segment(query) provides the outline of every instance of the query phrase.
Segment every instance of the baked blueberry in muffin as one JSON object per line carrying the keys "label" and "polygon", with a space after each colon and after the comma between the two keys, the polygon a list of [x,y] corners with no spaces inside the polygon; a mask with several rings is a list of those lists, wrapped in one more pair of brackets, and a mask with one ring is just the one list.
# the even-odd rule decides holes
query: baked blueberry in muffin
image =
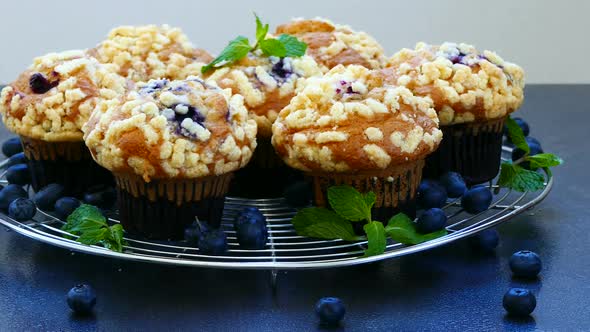
{"label": "baked blueberry in muffin", "polygon": [[308,44],[307,53],[317,61],[325,72],[334,67],[340,64],[347,65],[355,64],[364,66],[371,69],[376,69],[381,68],[386,60],[382,46],[373,38],[364,32],[359,32],[354,30],[348,26],[336,24],[326,19],[320,18],[313,19],[295,19],[277,27],[276,34],[287,34],[295,36]]}
{"label": "baked blueberry in muffin", "polygon": [[377,195],[374,213],[385,221],[396,212],[402,211],[410,215],[415,215],[414,199],[420,181],[425,157],[437,148],[443,134],[438,128],[438,119],[429,99],[414,95],[408,88],[385,84],[382,72],[357,65],[344,66],[338,65],[322,77],[310,79],[305,86],[280,113],[274,125],[272,142],[277,152],[289,166],[298,169],[313,178],[316,206],[326,206],[326,191],[329,186],[347,184],[362,192],[372,191]]}
{"label": "baked blueberry in muffin", "polygon": [[102,100],[116,98],[126,90],[125,80],[113,72],[113,65],[102,65],[81,50],[52,53],[34,59],[33,64],[12,83],[3,89],[0,98],[0,113],[7,128],[20,136],[31,172],[32,187],[37,190],[50,183],[59,183],[65,186],[70,195],[81,192],[87,187],[95,184],[112,181],[110,174],[95,164],[83,142],[82,126],[88,119],[96,104]]}
{"label": "baked blueberry in muffin", "polygon": [[438,45],[418,43],[414,49],[403,49],[388,60],[388,82],[409,88],[414,94],[430,98],[438,115],[444,138],[438,151],[427,159],[425,175],[431,177],[437,177],[449,171],[459,172],[469,184],[484,182],[493,179],[499,171],[503,122],[507,116],[518,109],[523,101],[524,75],[522,68],[499,57],[496,53],[489,51],[480,52],[470,45],[465,44],[445,43]]}
{"label": "baked blueberry in muffin", "polygon": [[97,163],[110,170],[115,176],[119,197],[119,212],[121,220],[126,230],[151,238],[182,238],[184,227],[193,222],[195,216],[214,227],[219,225],[225,194],[234,171],[245,166],[249,161],[256,146],[256,121],[249,119],[241,95],[232,95],[231,89],[222,89],[208,83],[197,77],[190,77],[185,80],[174,81],[163,79],[140,83],[123,98],[102,103],[94,111],[91,118],[84,127],[85,141]]}

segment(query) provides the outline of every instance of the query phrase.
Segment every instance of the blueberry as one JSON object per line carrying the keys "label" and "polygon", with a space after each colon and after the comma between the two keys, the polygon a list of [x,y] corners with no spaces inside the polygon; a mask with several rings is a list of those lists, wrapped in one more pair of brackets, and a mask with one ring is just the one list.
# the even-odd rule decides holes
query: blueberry
{"label": "blueberry", "polygon": [[7,212],[10,203],[14,200],[18,198],[28,198],[28,194],[21,186],[14,184],[9,184],[0,191],[0,209]]}
{"label": "blueberry", "polygon": [[542,265],[540,258],[537,254],[531,251],[526,250],[522,250],[514,253],[511,257],[509,261],[509,266],[512,271],[514,276],[526,278],[536,278],[540,271],[541,271]]}
{"label": "blueberry", "polygon": [[18,153],[23,151],[22,145],[20,140],[18,137],[14,137],[5,141],[2,145],[2,152],[6,157],[10,157]]}
{"label": "blueberry", "polygon": [[10,217],[18,221],[24,221],[31,220],[36,213],[36,208],[35,203],[31,200],[27,198],[22,197],[14,200],[9,204],[8,212]]}
{"label": "blueberry", "polygon": [[54,183],[46,186],[33,195],[33,199],[37,206],[42,210],[50,210],[54,208],[56,201],[64,195],[65,187],[60,184]]}
{"label": "blueberry", "polygon": [[202,254],[209,255],[220,255],[226,252],[228,247],[226,234],[220,229],[213,229],[202,233],[201,237],[199,239],[199,249]]}
{"label": "blueberry", "polygon": [[518,316],[527,316],[531,314],[534,310],[536,306],[536,298],[529,290],[521,288],[512,288],[503,296],[503,306],[507,312],[511,315]]}
{"label": "blueberry", "polygon": [[490,205],[492,201],[493,196],[491,192],[487,187],[481,186],[476,186],[466,191],[461,200],[462,208],[467,212],[472,214],[476,214],[485,211]]}
{"label": "blueberry", "polygon": [[117,198],[117,194],[115,189],[111,187],[105,188],[101,188],[98,190],[90,190],[89,192],[85,193],[83,197],[83,201],[88,204],[96,206],[102,208],[111,208],[115,203]]}
{"label": "blueberry", "polygon": [[264,249],[268,238],[268,231],[265,224],[260,223],[255,217],[251,216],[241,223],[239,225],[236,229],[237,239],[239,244],[241,248],[248,249]]}
{"label": "blueberry", "polygon": [[184,231],[184,240],[189,244],[194,246],[198,246],[200,237],[201,237],[203,232],[207,232],[208,230],[206,224],[202,223],[196,224],[198,223],[194,223],[187,226]]}
{"label": "blueberry", "polygon": [[428,179],[422,181],[418,189],[418,193],[417,200],[419,205],[426,209],[431,208],[442,208],[446,203],[447,198],[447,194],[445,188],[440,184],[436,181]]}
{"label": "blueberry", "polygon": [[499,242],[499,233],[494,229],[487,229],[469,238],[469,241],[472,246],[479,251],[488,253],[493,252],[496,247],[498,246]]}
{"label": "blueberry", "polygon": [[[526,141],[530,149],[530,151],[529,155],[532,156],[538,154],[543,153],[543,150],[541,146],[537,144],[530,142]],[[518,148],[514,148],[512,152],[512,161],[516,161],[525,156],[525,151]],[[528,162],[523,162],[519,164],[525,168],[530,169],[530,163]]]}
{"label": "blueberry", "polygon": [[535,144],[539,146],[540,148],[541,144],[540,141],[533,137],[526,137],[525,139],[528,144]]}
{"label": "blueberry", "polygon": [[333,297],[324,297],[317,302],[315,307],[315,311],[320,320],[320,323],[326,325],[337,325],[344,317],[346,312],[345,307],[343,303],[339,298]]}
{"label": "blueberry", "polygon": [[94,289],[90,286],[86,284],[79,284],[69,290],[67,294],[67,303],[71,310],[72,310],[77,314],[89,314],[93,309],[96,303],[96,295]]}
{"label": "blueberry", "polygon": [[461,197],[467,189],[465,182],[460,174],[455,172],[447,172],[441,176],[439,180],[441,185],[445,187],[448,197],[454,198]]}
{"label": "blueberry", "polygon": [[77,208],[81,205],[81,202],[77,199],[73,197],[62,197],[57,200],[54,205],[54,211],[60,219],[64,220]]}
{"label": "blueberry", "polygon": [[27,159],[23,151],[18,153],[14,154],[4,163],[3,167],[7,168],[14,165],[19,164],[25,164],[27,161]]}
{"label": "blueberry", "polygon": [[513,118],[514,121],[519,125],[523,132],[524,136],[528,136],[530,132],[530,129],[528,123],[526,122],[521,118]]}
{"label": "blueberry", "polygon": [[439,208],[430,208],[432,209],[425,210],[420,216],[417,221],[416,227],[418,231],[423,234],[431,233],[442,229],[446,226],[447,218],[445,212]]}
{"label": "blueberry", "polygon": [[246,207],[238,213],[234,219],[234,228],[238,229],[240,225],[244,223],[251,223],[254,221],[261,225],[266,226],[266,220],[265,216],[261,213],[259,209],[255,207]]}
{"label": "blueberry", "polygon": [[310,204],[313,195],[311,185],[308,181],[298,181],[288,185],[285,189],[283,194],[285,201],[289,206],[296,207],[304,207]]}
{"label": "blueberry", "polygon": [[6,172],[6,178],[9,183],[20,185],[25,185],[30,183],[31,179],[30,173],[27,164],[17,164],[9,167]]}
{"label": "blueberry", "polygon": [[42,94],[48,91],[54,87],[57,86],[58,82],[57,81],[53,82],[50,82],[43,74],[39,73],[36,73],[32,74],[29,80],[29,85],[32,91],[37,94]]}

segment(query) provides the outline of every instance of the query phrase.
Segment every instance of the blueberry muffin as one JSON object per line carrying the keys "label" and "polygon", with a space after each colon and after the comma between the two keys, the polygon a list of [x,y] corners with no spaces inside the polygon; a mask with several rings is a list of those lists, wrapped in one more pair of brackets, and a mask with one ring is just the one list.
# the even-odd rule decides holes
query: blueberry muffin
{"label": "blueberry muffin", "polygon": [[97,102],[114,98],[125,92],[126,84],[123,78],[113,73],[110,65],[101,65],[93,58],[88,56],[85,51],[68,51],[60,53],[51,53],[34,59],[33,64],[14,81],[3,89],[0,98],[0,110],[4,123],[10,131],[20,135],[24,150],[28,159],[33,189],[37,190],[50,183],[62,183],[70,194],[78,194],[91,185],[112,182],[111,174],[95,164],[83,142],[82,126],[88,119]]}
{"label": "blueberry muffin", "polygon": [[444,137],[439,150],[426,160],[425,176],[436,177],[448,171],[460,172],[469,184],[487,182],[498,174],[501,157],[502,129],[506,117],[519,108],[523,101],[524,75],[522,68],[499,57],[496,53],[489,51],[478,52],[472,45],[447,43],[437,46],[420,43],[413,49],[403,49],[388,60],[389,73],[388,78],[389,83],[407,87],[416,94],[430,98],[433,102],[439,118]]}
{"label": "blueberry muffin", "polygon": [[166,25],[159,26],[151,25],[144,26],[120,26],[110,31],[108,38],[93,49],[89,51],[90,55],[94,56],[102,63],[108,63],[115,64],[120,75],[137,82],[163,78],[172,79],[184,79],[191,75],[200,75],[201,67],[212,60],[212,56],[205,51],[194,47],[190,42],[187,36],[178,28],[173,28]]}
{"label": "blueberry muffin", "polygon": [[[272,134],[272,126],[281,109],[287,105],[295,94],[304,85],[306,78],[323,75],[316,62],[309,56],[280,58],[271,56],[266,56],[259,50],[248,54],[248,56],[229,66],[218,69],[207,78],[211,81],[215,81],[221,88],[229,88],[235,93],[243,95],[250,118],[256,120],[258,127],[258,146],[254,154],[252,162],[247,167],[236,174],[236,178],[232,185],[231,193],[235,195],[260,197],[265,196],[276,196],[281,194],[285,185],[292,180],[292,173],[277,156],[270,142]],[[258,186],[259,180],[264,177],[272,177],[273,181],[264,186]]]}
{"label": "blueberry muffin", "polygon": [[352,30],[349,26],[335,24],[323,18],[317,18],[313,19],[295,19],[285,24],[278,26],[276,30],[276,34],[286,34],[295,36],[308,44],[307,53],[315,59],[321,66],[324,72],[340,64],[345,65],[355,64],[364,66],[371,69],[376,69],[381,68],[386,60],[382,46],[373,38],[364,32],[359,32]]}
{"label": "blueberry muffin", "polygon": [[194,221],[195,216],[214,227],[219,225],[224,200],[233,172],[247,164],[256,146],[256,122],[248,118],[242,95],[232,95],[229,89],[224,90],[211,85],[196,77],[190,77],[185,80],[171,81],[164,79],[137,84],[136,90],[130,91],[124,98],[106,101],[98,105],[87,124],[83,127],[86,143],[97,163],[110,170],[115,176],[119,200],[119,215],[126,231],[157,239],[176,239],[182,237],[184,227]]}
{"label": "blueberry muffin", "polygon": [[329,186],[347,184],[362,192],[373,191],[377,197],[374,211],[377,220],[387,220],[395,213],[401,211],[415,216],[415,194],[420,181],[425,157],[437,148],[442,138],[442,133],[438,128],[438,119],[429,99],[414,95],[409,89],[386,84],[382,72],[357,65],[346,66],[338,65],[321,78],[312,78],[281,112],[273,127],[272,142],[277,152],[288,165],[304,172],[312,178],[316,205],[327,206],[326,191]]}

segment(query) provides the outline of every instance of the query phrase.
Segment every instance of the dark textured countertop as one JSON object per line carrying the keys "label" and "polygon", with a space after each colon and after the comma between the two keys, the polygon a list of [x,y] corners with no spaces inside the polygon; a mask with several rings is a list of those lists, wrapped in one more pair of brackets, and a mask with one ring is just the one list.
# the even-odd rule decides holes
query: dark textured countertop
{"label": "dark textured countertop", "polygon": [[[483,256],[472,253],[466,243],[455,243],[430,251],[366,266],[325,270],[279,273],[276,294],[269,285],[270,273],[265,271],[234,271],[163,266],[115,260],[71,252],[33,241],[10,231],[0,230],[0,331],[119,331],[183,330],[202,331],[306,331],[318,329],[312,306],[320,297],[329,295],[341,297],[347,305],[347,314],[341,331],[427,330],[499,331],[506,330],[590,330],[588,308],[590,293],[590,225],[588,204],[590,197],[587,168],[590,164],[589,139],[590,108],[586,100],[590,95],[590,85],[531,85],[526,90],[526,102],[518,114],[531,124],[531,135],[541,140],[546,151],[558,153],[567,162],[555,171],[555,186],[548,198],[536,208],[500,226],[501,243],[494,256]],[[504,291],[516,285],[532,288],[537,296],[537,308],[530,319],[518,321],[506,317],[501,304]],[[544,265],[539,280],[531,282],[512,280],[507,261],[513,252],[521,249],[530,249],[540,254]],[[81,319],[71,315],[65,301],[66,290],[82,281],[90,283],[97,291],[98,299],[95,316]],[[0,137],[4,139],[10,135],[2,127]]]}

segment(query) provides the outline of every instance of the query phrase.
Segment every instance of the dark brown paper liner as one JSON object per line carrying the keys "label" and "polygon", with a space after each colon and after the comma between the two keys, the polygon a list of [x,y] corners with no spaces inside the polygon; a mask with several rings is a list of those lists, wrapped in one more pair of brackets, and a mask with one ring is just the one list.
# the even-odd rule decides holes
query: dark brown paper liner
{"label": "dark brown paper liner", "polygon": [[374,220],[378,220],[385,223],[395,214],[402,212],[413,218],[416,216],[416,207],[415,203],[416,193],[422,177],[422,169],[424,165],[424,159],[410,163],[394,166],[382,171],[351,174],[329,173],[313,173],[309,174],[313,182],[315,206],[328,207],[327,191],[329,187],[339,185],[349,185],[363,193],[371,191],[376,194],[376,201],[372,210],[372,216]]}
{"label": "dark brown paper liner", "polygon": [[277,197],[281,197],[286,187],[290,184],[303,178],[300,172],[287,166],[276,153],[271,143],[270,138],[257,138],[258,144],[253,154],[252,160],[243,168],[235,172],[235,177],[231,185],[229,194],[233,196],[254,198]]}
{"label": "dark brown paper liner", "polygon": [[479,123],[472,123],[442,126],[443,138],[437,151],[427,157],[424,172],[424,178],[437,178],[447,172],[452,171],[460,173],[468,185],[487,182],[491,180],[498,174],[501,161],[502,141],[503,129],[505,118],[501,118]]}
{"label": "dark brown paper liner", "polygon": [[195,220],[195,216],[212,227],[219,227],[223,211],[224,197],[228,190],[232,174],[193,179],[171,180],[157,180],[147,183],[140,176],[128,174],[114,174],[117,185],[119,216],[125,230],[152,239],[179,239],[183,237],[184,228]]}
{"label": "dark brown paper liner", "polygon": [[20,136],[23,148],[31,174],[31,183],[34,190],[36,191],[51,183],[59,183],[63,185],[69,195],[77,195],[83,192],[90,187],[98,185],[113,185],[113,178],[111,173],[94,162],[89,151],[83,142],[48,142]]}

